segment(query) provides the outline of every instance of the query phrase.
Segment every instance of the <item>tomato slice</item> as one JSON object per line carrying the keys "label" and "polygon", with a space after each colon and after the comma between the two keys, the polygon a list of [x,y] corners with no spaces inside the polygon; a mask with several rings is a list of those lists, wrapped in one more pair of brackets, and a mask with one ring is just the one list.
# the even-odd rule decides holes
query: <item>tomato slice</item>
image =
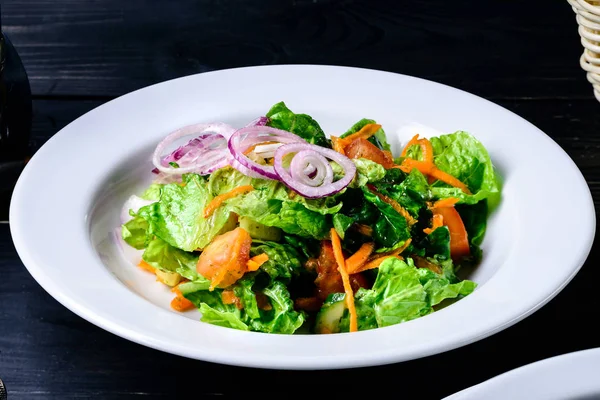
{"label": "tomato slice", "polygon": [[247,270],[247,263],[250,257],[250,248],[252,240],[247,231],[239,227],[238,228],[215,237],[211,243],[204,249],[199,258],[197,265],[197,272],[206,278],[211,280],[211,291],[215,287],[225,288],[231,285],[241,278]]}
{"label": "tomato slice", "polygon": [[346,155],[350,158],[365,158],[380,164],[385,168],[391,168],[394,164],[393,160],[390,154],[381,150],[366,139],[363,138],[359,138],[352,141],[345,149]]}

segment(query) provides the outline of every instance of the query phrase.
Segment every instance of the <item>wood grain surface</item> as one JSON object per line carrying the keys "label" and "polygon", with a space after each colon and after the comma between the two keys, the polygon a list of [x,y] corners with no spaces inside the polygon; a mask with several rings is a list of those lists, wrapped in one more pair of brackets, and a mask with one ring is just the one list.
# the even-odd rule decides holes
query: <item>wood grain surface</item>
{"label": "wood grain surface", "polygon": [[[432,0],[381,1],[356,0],[183,0],[177,1],[121,0],[2,0],[2,26],[17,49],[28,72],[33,95],[32,153],[41,147],[57,131],[86,112],[115,97],[147,85],[190,74],[224,68],[271,64],[329,64],[365,67],[413,75],[457,87],[493,101],[533,123],[557,142],[580,168],[591,189],[597,209],[600,205],[600,108],[578,62],[582,50],[573,13],[566,1],[529,0],[525,1],[488,0],[484,2]],[[287,371],[252,369],[206,363],[164,353],[124,340],[81,319],[47,294],[25,269],[12,244],[8,222],[0,224],[0,376],[8,388],[8,399],[159,399],[258,396],[265,398],[351,396],[383,397],[387,392],[398,398],[438,399],[524,364],[571,351],[600,346],[600,335],[595,323],[600,275],[597,264],[600,248],[596,243],[585,265],[569,285],[544,307],[515,325],[481,341],[445,353],[403,363],[377,367],[330,371]],[[547,218],[568,218],[568,205],[556,205],[557,212]],[[6,222],[7,204],[0,204],[0,219]],[[558,240],[569,232],[556,232]],[[539,201],[553,201],[541,194]]]}

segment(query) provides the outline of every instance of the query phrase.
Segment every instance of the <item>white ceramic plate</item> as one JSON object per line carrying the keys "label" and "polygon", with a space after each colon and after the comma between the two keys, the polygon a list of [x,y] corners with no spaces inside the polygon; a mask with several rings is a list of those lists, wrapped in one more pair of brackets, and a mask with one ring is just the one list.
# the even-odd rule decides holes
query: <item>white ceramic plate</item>
{"label": "white ceramic plate", "polygon": [[[31,274],[54,298],[80,316],[109,331],[143,345],[191,358],[243,366],[297,369],[345,368],[400,362],[453,349],[487,337],[528,316],[555,296],[574,277],[589,253],[595,230],[595,216],[591,194],[578,168],[556,143],[527,121],[490,102],[451,87],[403,75],[370,70],[327,66],[269,66],[226,70],[190,76],[154,85],[115,99],[82,116],[57,133],[33,156],[16,185],[10,209],[11,232],[17,251]],[[483,246],[484,260],[470,278],[480,284],[475,292],[453,305],[416,320],[383,329],[334,335],[278,335],[246,332],[200,323],[197,312],[181,315],[168,308],[172,293],[124,257],[111,239],[124,200],[132,193],[140,193],[150,181],[152,148],[170,131],[197,122],[223,121],[239,127],[267,111],[271,105],[283,99],[293,111],[311,114],[329,134],[339,134],[363,116],[379,121],[389,135],[395,155],[416,129],[420,132],[467,130],[484,143],[504,180],[502,203],[491,217]],[[553,218],[557,204],[568,205],[569,218]]]}
{"label": "white ceramic plate", "polygon": [[444,400],[507,400],[529,400],[533,399],[554,400],[600,400],[600,348],[594,348],[565,354],[532,363],[507,372],[445,398]]}

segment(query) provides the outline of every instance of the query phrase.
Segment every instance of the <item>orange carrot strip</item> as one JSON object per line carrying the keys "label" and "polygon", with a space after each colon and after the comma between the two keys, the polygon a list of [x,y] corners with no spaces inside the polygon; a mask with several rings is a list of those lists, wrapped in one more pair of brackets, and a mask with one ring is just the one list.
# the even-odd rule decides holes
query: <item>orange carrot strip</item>
{"label": "orange carrot strip", "polygon": [[448,227],[450,234],[450,245],[451,257],[455,260],[459,259],[470,254],[470,250],[468,236],[466,229],[458,211],[453,207],[445,207],[436,209],[436,212],[442,216],[444,225]]}
{"label": "orange carrot strip", "polygon": [[431,162],[419,161],[406,158],[399,167],[394,165],[394,168],[399,168],[406,173],[410,173],[414,167],[415,168],[425,175],[428,175],[460,189],[467,194],[471,194],[466,185],[456,178],[449,174],[439,169]]}
{"label": "orange carrot strip", "polygon": [[261,265],[251,259],[247,261],[247,271],[252,272],[258,270],[260,266]]}
{"label": "orange carrot strip", "polygon": [[408,238],[402,246],[394,250],[388,252],[376,254],[369,258],[366,263],[351,273],[354,274],[362,272],[371,269],[376,268],[386,259],[390,257],[395,257],[399,259],[403,259],[400,255],[410,244],[412,240],[411,238]]}
{"label": "orange carrot strip", "polygon": [[345,267],[348,274],[352,274],[356,270],[366,263],[369,257],[373,251],[375,246],[373,242],[369,242],[361,245],[361,247],[351,256],[345,260]]}
{"label": "orange carrot strip", "polygon": [[143,260],[141,260],[138,265],[140,268],[151,273],[155,274],[156,272],[155,268]]}
{"label": "orange carrot strip", "polygon": [[433,177],[450,185],[456,187],[460,189],[465,193],[470,195],[471,193],[467,186],[459,180],[451,175],[439,169],[434,167],[431,172],[430,175]]}
{"label": "orange carrot strip", "polygon": [[171,307],[177,311],[183,312],[188,310],[194,308],[194,304],[189,300],[185,298],[179,289],[177,285],[170,290],[176,293],[176,297],[170,303]]}
{"label": "orange carrot strip", "polygon": [[433,155],[433,149],[431,143],[428,139],[424,138],[418,140],[418,144],[420,145],[422,152],[423,157],[423,161],[433,163],[434,160]]}
{"label": "orange carrot strip", "polygon": [[254,189],[252,185],[245,185],[235,188],[230,191],[217,196],[210,201],[204,209],[203,213],[203,217],[207,218],[225,201],[232,198],[242,194],[248,193]]}
{"label": "orange carrot strip", "polygon": [[229,290],[223,290],[221,294],[221,296],[223,304],[235,304],[238,299],[233,290],[227,289]]}
{"label": "orange carrot strip", "polygon": [[410,214],[410,213],[397,202],[394,200],[382,194],[375,191],[371,191],[375,194],[383,201],[390,205],[402,216],[406,219],[408,224],[410,225],[414,225],[417,221]]}
{"label": "orange carrot strip", "polygon": [[247,270],[250,271],[255,271],[270,258],[268,256],[266,253],[262,253],[249,259],[247,263]]}
{"label": "orange carrot strip", "polygon": [[459,200],[458,198],[450,197],[451,198],[447,198],[439,200],[434,203],[431,208],[434,209],[448,207],[453,207]]}
{"label": "orange carrot strip", "polygon": [[340,239],[335,229],[331,227],[330,233],[334,256],[338,267],[338,270],[341,276],[346,296],[346,304],[348,308],[350,316],[350,332],[357,332],[357,315],[354,300],[354,294],[350,282],[349,276],[346,270]]}
{"label": "orange carrot strip", "polygon": [[401,154],[401,157],[406,157],[408,151],[411,146],[418,144],[418,142],[419,134],[417,134],[411,138],[404,148]]}
{"label": "orange carrot strip", "polygon": [[361,138],[366,139],[370,138],[373,135],[381,128],[381,124],[368,124],[363,126],[360,130],[342,139],[346,145],[353,141],[353,140]]}
{"label": "orange carrot strip", "polygon": [[371,237],[373,233],[373,229],[370,226],[362,224],[356,224],[354,225],[357,231],[363,235]]}
{"label": "orange carrot strip", "polygon": [[380,257],[379,257],[370,261],[354,272],[354,273],[358,273],[362,272],[379,267],[382,262],[391,257],[394,257],[402,260],[404,259],[400,256],[388,255]]}
{"label": "orange carrot strip", "polygon": [[436,168],[433,163],[429,162],[420,161],[407,158],[405,158],[399,168],[406,173],[409,173],[415,168],[425,175],[430,175],[433,169]]}
{"label": "orange carrot strip", "polygon": [[341,139],[335,136],[330,136],[332,143],[333,150],[338,152],[341,154],[345,155],[345,151],[344,149],[345,147],[343,139]]}
{"label": "orange carrot strip", "polygon": [[443,226],[443,218],[441,214],[435,213],[434,212],[432,219],[432,224],[431,228],[426,228],[422,231],[426,234],[430,234],[436,229],[442,226]]}

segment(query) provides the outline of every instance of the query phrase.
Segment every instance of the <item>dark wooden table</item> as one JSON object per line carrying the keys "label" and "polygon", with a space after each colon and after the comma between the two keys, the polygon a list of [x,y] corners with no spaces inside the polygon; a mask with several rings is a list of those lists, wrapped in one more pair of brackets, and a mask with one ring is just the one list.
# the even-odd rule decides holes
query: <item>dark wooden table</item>
{"label": "dark wooden table", "polygon": [[[598,206],[600,199],[600,106],[578,62],[582,50],[573,13],[566,0],[530,0],[526,1],[414,0],[406,1],[330,0],[186,0],[176,1],[112,0],[84,1],[62,0],[2,0],[3,27],[20,54],[29,75],[34,101],[32,149],[37,149],[53,134],[80,115],[119,95],[156,82],[198,72],[248,65],[297,63],[360,66],[413,75],[461,88],[501,105],[532,122],[548,134],[574,159],[586,178]],[[596,243],[586,264],[570,284],[547,305],[523,321],[491,337],[450,352],[395,365],[335,371],[283,371],[250,369],[206,363],[156,351],[117,337],[81,319],[51,298],[30,276],[14,250],[7,222],[0,225],[0,375],[8,388],[9,399],[165,399],[227,394],[274,396],[336,394],[380,396],[384,390],[397,398],[437,399],[524,364],[568,352],[600,346],[600,333],[597,328],[600,273],[596,262],[600,248]],[[569,204],[557,204],[555,218],[568,218]],[[540,195],[540,201],[551,201],[552,187]],[[557,240],[570,232],[555,232]]]}

